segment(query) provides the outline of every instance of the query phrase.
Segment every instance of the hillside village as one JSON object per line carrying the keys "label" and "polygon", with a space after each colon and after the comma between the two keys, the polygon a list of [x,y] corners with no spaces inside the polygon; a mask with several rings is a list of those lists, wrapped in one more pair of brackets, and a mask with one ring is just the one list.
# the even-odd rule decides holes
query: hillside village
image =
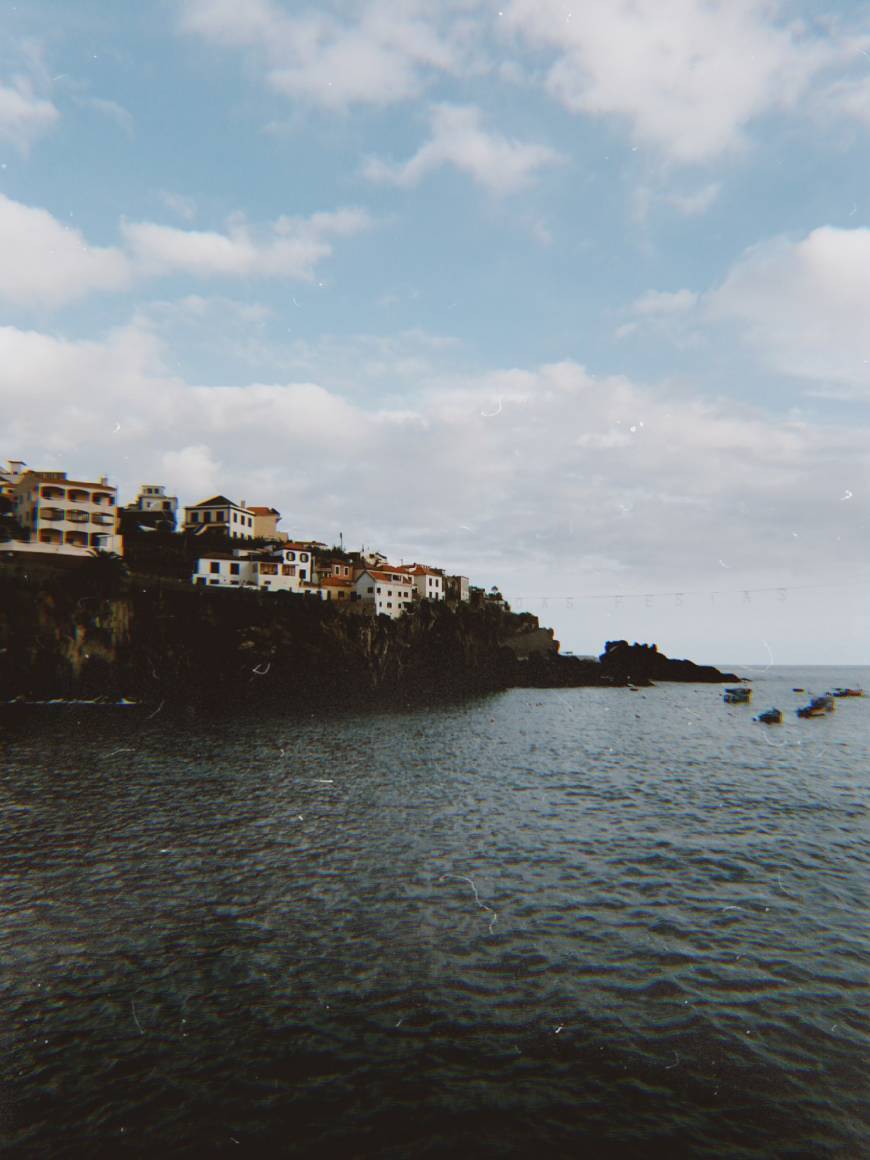
{"label": "hillside village", "polygon": [[96,480],[69,478],[65,471],[30,470],[22,460],[11,460],[0,471],[0,557],[4,562],[68,566],[90,557],[109,555],[122,558],[133,573],[186,582],[199,587],[247,590],[302,596],[332,602],[346,610],[397,618],[418,601],[505,605],[500,593],[471,587],[467,576],[450,574],[432,563],[393,563],[377,549],[351,551],[319,541],[295,539],[279,527],[281,513],[272,506],[248,504],[217,494],[180,509],[177,496],[167,495],[165,485],[144,484],[134,501],[119,506],[116,487],[103,475]]}

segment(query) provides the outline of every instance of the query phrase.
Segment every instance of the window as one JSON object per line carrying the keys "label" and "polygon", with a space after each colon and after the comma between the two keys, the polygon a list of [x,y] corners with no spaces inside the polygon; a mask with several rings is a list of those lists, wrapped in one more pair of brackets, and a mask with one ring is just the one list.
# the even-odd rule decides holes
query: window
{"label": "window", "polygon": [[215,522],[226,522],[226,513],[223,511],[216,511],[214,514]]}
{"label": "window", "polygon": [[291,566],[286,564],[281,564],[281,574],[288,577],[293,576],[295,572],[295,568]]}
{"label": "window", "polygon": [[205,511],[203,515],[204,522],[211,522],[212,518],[212,513],[209,511]]}
{"label": "window", "polygon": [[190,513],[190,523],[199,523],[199,513],[194,511]]}
{"label": "window", "polygon": [[296,559],[296,555],[294,551],[286,551],[286,558],[291,561],[293,561]]}
{"label": "window", "polygon": [[346,599],[346,592],[343,590],[339,590],[338,593],[338,597],[341,601],[341,599]]}
{"label": "window", "polygon": [[307,577],[307,568],[299,568],[299,575],[300,579],[304,581]]}
{"label": "window", "polygon": [[278,575],[278,565],[275,563],[271,563],[261,562],[259,568],[261,575]]}
{"label": "window", "polygon": [[220,572],[220,563],[217,561],[211,561],[210,564],[210,571],[212,574],[216,574]]}
{"label": "window", "polygon": [[386,606],[387,608],[391,608],[393,607],[392,602],[387,602]]}
{"label": "window", "polygon": [[237,563],[230,563],[230,574],[236,576],[240,575],[240,565]]}
{"label": "window", "polygon": [[368,586],[367,589],[367,593],[369,594],[373,594],[374,592],[374,587],[372,586]]}
{"label": "window", "polygon": [[308,553],[302,552],[299,557],[301,562],[307,562],[309,558],[309,557]]}
{"label": "window", "polygon": [[[381,595],[382,589],[381,591],[381,587],[378,587],[377,590],[377,594],[380,595]],[[371,589],[368,590],[371,591]]]}

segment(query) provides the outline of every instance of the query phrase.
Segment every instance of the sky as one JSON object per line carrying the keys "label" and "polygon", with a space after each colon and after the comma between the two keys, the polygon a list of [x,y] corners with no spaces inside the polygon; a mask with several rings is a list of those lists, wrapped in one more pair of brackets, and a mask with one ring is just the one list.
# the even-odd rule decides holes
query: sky
{"label": "sky", "polygon": [[192,504],[215,493],[279,508],[291,536],[379,548],[396,561],[424,561],[467,575],[552,625],[565,650],[597,654],[607,638],[654,641],[670,655],[750,665],[870,662],[868,602],[870,512],[870,17],[864,4],[759,0],[439,0],[150,0],[0,0],[0,456],[90,479],[106,472],[128,503],[147,481]]}

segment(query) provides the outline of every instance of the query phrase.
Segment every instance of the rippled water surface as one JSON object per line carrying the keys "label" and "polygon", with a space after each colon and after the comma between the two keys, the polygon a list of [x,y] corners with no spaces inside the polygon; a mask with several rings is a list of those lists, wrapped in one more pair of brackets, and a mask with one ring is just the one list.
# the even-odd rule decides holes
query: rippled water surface
{"label": "rippled water surface", "polygon": [[[0,993],[4,1034],[0,1141],[11,1156],[121,1155],[566,1156],[856,1157],[867,1151],[866,1119],[866,785],[870,762],[870,698],[844,701],[825,719],[798,721],[796,684],[821,693],[829,684],[870,683],[867,670],[782,670],[754,673],[754,706],[724,706],[719,686],[664,685],[649,690],[518,690],[457,706],[371,714],[205,718],[183,724],[133,708],[60,707],[3,714]],[[751,715],[774,704],[788,712],[782,727],[755,725]]]}

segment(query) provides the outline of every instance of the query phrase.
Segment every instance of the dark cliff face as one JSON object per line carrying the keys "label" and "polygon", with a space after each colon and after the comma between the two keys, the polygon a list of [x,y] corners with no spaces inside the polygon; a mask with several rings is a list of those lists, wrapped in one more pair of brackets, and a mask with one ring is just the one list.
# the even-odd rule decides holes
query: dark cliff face
{"label": "dark cliff face", "polygon": [[288,702],[431,698],[494,690],[510,684],[514,656],[500,644],[503,637],[527,627],[501,609],[423,603],[397,621],[338,608],[313,598],[199,589],[186,585],[132,579],[94,592],[72,576],[14,577],[0,576],[0,699],[104,696],[178,705],[199,704],[233,707],[275,699]]}
{"label": "dark cliff face", "polygon": [[201,705],[228,711],[269,701],[288,705],[426,701],[519,686],[539,688],[642,684],[655,680],[722,681],[739,678],[687,661],[671,661],[652,647],[609,641],[600,661],[560,656],[553,634],[528,613],[515,615],[491,603],[474,606],[423,602],[395,621],[306,597],[193,587],[181,582],[124,576],[102,564],[70,573],[0,572],[0,701],[23,699],[120,697],[178,708]]}

